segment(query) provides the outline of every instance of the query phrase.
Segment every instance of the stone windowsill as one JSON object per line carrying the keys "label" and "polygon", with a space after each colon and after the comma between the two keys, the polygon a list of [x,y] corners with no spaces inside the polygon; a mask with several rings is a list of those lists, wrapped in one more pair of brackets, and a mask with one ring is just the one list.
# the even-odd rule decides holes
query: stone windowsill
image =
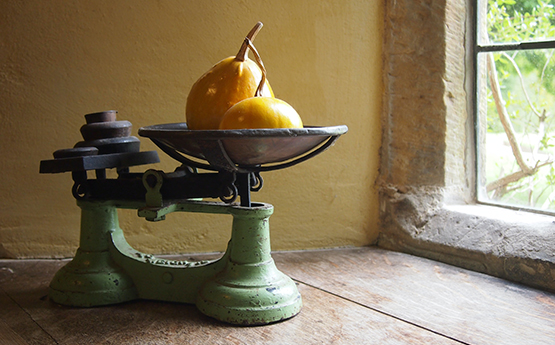
{"label": "stone windowsill", "polygon": [[523,211],[519,211],[493,206],[476,204],[472,205],[442,205],[433,210],[422,214],[422,208],[414,205],[417,196],[410,194],[400,200],[389,200],[388,207],[392,213],[384,218],[385,223],[392,224],[379,238],[379,245],[385,248],[403,251],[532,286],[549,290],[555,290],[555,217]]}

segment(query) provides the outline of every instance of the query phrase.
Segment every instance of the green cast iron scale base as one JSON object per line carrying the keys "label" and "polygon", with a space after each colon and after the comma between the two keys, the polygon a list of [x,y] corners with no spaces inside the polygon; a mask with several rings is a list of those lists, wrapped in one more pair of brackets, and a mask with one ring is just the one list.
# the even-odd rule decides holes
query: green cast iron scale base
{"label": "green cast iron scale base", "polygon": [[78,201],[82,213],[80,246],[73,260],[57,272],[50,285],[50,297],[54,302],[70,306],[89,307],[125,302],[139,298],[196,304],[204,314],[228,323],[250,325],[265,324],[290,318],[300,311],[302,304],[301,297],[294,282],[276,268],[270,253],[269,218],[274,208],[268,204],[254,204],[250,207],[245,207],[215,203],[188,201],[173,204],[169,207],[140,209],[143,216],[161,216],[171,211],[198,212],[224,214],[230,214],[233,218],[232,235],[226,251],[222,258],[211,262],[193,262],[159,259],[135,250],[128,245],[118,224],[117,208],[136,208],[136,203],[128,203],[104,201]]}
{"label": "green cast iron scale base", "polygon": [[[143,173],[131,173],[128,167],[159,162],[156,151],[140,152],[138,138],[128,136],[131,124],[127,121],[115,121],[115,110],[85,115],[87,123],[80,129],[84,139],[73,148],[54,151],[54,159],[41,161],[40,173],[71,172],[74,183],[72,192],[81,210],[80,244],[73,260],[57,272],[50,285],[50,300],[60,304],[78,307],[102,306],[142,299],[195,304],[201,312],[218,320],[239,325],[262,325],[291,318],[301,311],[302,300],[295,283],[277,269],[271,256],[269,218],[273,212],[273,205],[250,202],[250,192],[262,189],[261,172],[286,168],[304,161],[326,150],[347,130],[346,126],[285,129],[190,131],[184,123],[150,126],[139,129],[139,134],[149,138],[164,152],[183,164],[172,173],[150,169]],[[149,221],[160,221],[173,212],[194,212],[231,215],[233,219],[231,238],[226,251],[220,259],[209,261],[184,261],[163,259],[137,251],[128,244],[118,222],[118,209],[138,209],[138,215]],[[117,179],[107,178],[106,169],[117,169]],[[223,202],[198,201],[204,198],[220,198]],[[90,178],[87,171],[94,171],[97,178]],[[198,169],[209,171],[199,174]]]}

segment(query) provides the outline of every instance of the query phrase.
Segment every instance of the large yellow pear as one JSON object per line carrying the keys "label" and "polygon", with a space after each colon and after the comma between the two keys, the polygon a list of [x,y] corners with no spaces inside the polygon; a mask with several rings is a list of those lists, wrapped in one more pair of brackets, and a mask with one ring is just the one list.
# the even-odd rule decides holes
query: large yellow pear
{"label": "large yellow pear", "polygon": [[[263,25],[259,21],[249,33],[236,56],[226,58],[216,64],[198,80],[193,85],[187,98],[186,111],[186,120],[189,129],[198,130],[209,130],[218,129],[223,116],[228,109],[240,101],[254,96],[263,77],[263,73],[256,63],[248,58],[249,45],[252,48],[252,41]],[[266,79],[260,90],[261,96],[274,97],[273,91]]]}

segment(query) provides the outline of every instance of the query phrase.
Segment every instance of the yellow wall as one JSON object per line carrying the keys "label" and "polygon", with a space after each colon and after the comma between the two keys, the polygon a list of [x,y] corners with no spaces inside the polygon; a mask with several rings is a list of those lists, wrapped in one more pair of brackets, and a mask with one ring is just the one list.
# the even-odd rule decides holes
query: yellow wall
{"label": "yellow wall", "polygon": [[[220,59],[235,54],[247,32],[260,19],[265,25],[255,42],[268,70],[268,77],[277,96],[295,107],[307,125],[348,125],[350,130],[332,149],[309,161],[289,169],[264,174],[265,186],[261,192],[253,194],[253,200],[274,204],[275,212],[271,219],[273,249],[280,250],[367,245],[377,237],[378,197],[374,183],[378,173],[382,84],[381,50],[383,19],[382,1],[350,0],[273,1],[247,0],[81,1],[0,1],[0,137],[3,169],[0,184],[0,257],[35,257],[72,256],[78,243],[79,211],[70,192],[72,182],[69,174],[43,175],[38,174],[40,160],[51,158],[54,150],[71,147],[81,139],[79,129],[84,123],[83,114],[117,108],[119,119],[133,122],[133,136],[141,126],[185,121],[184,111],[187,94],[194,81]],[[150,223],[138,218],[134,211],[121,211],[120,223],[132,245],[141,250],[156,253],[219,251],[225,249],[230,233],[230,217],[172,213],[165,222]],[[178,164],[164,154],[158,169],[173,170]],[[142,139],[142,150],[156,149],[148,140]]]}

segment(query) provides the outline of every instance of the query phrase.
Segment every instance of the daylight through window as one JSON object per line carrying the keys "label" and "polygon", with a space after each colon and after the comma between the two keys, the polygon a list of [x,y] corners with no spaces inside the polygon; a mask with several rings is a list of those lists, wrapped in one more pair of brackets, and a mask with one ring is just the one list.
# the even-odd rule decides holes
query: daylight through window
{"label": "daylight through window", "polygon": [[478,202],[489,203],[540,210],[555,213],[555,15],[555,0],[477,0],[476,13],[476,36],[475,54],[476,86],[478,180]]}

